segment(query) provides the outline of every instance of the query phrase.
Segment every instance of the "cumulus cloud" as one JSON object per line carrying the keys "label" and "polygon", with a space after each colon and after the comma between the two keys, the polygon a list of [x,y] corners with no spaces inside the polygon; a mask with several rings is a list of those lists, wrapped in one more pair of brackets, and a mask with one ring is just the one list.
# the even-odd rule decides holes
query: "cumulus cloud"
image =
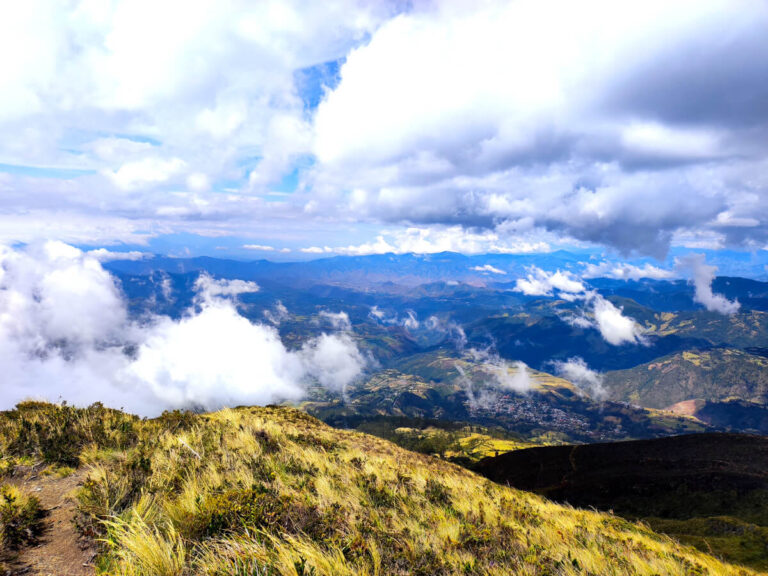
{"label": "cumulus cloud", "polygon": [[596,400],[603,400],[607,398],[608,393],[603,384],[603,378],[601,374],[591,369],[583,359],[579,357],[574,357],[564,361],[554,361],[555,373],[574,384],[581,390]]}
{"label": "cumulus cloud", "polygon": [[584,305],[576,309],[575,313],[563,313],[560,318],[569,325],[583,329],[588,329],[592,328],[598,330],[604,340],[608,343],[616,346],[624,344],[646,344],[645,330],[632,318],[625,316],[622,308],[618,307],[595,291],[588,291],[582,294],[572,294],[568,299],[572,301],[583,301]]}
{"label": "cumulus cloud", "polygon": [[273,246],[256,244],[246,244],[242,247],[248,250],[260,251],[271,252],[276,250]]}
{"label": "cumulus cloud", "polygon": [[632,318],[623,315],[623,310],[612,303],[597,293],[593,293],[589,298],[591,302],[596,326],[602,336],[609,344],[618,345],[629,343],[644,343],[643,330]]}
{"label": "cumulus cloud", "polygon": [[526,278],[521,278],[517,279],[514,290],[529,296],[551,296],[555,290],[569,294],[580,293],[585,291],[585,287],[583,283],[576,279],[572,273],[565,271],[547,272],[535,266],[532,266]]}
{"label": "cumulus cloud", "polygon": [[500,269],[489,264],[486,264],[481,266],[479,265],[471,268],[471,270],[482,272],[490,273],[500,275],[505,275],[508,273],[505,271]]}
{"label": "cumulus cloud", "polygon": [[480,232],[467,230],[461,226],[447,226],[415,227],[411,226],[404,229],[383,231],[374,241],[361,244],[338,247],[332,250],[340,254],[359,255],[392,253],[399,254],[409,253],[428,254],[450,251],[468,254],[493,253],[540,253],[549,252],[550,246],[546,241],[514,237],[506,237],[498,232],[490,231]]}
{"label": "cumulus cloud", "polygon": [[319,383],[329,389],[338,392],[343,392],[348,384],[358,378],[367,364],[367,360],[361,353],[354,342],[348,334],[336,335],[323,334],[302,347],[300,355],[306,373],[316,378]]}
{"label": "cumulus cloud", "polygon": [[[612,246],[626,253],[639,252],[662,257],[673,240],[694,230],[708,230],[731,244],[765,243],[767,215],[758,190],[765,190],[766,146],[753,136],[768,128],[763,102],[768,74],[768,41],[763,31],[768,23],[768,8],[760,2],[715,0],[670,2],[654,0],[628,8],[602,0],[545,3],[528,0],[477,4],[438,3],[416,9],[382,25],[367,44],[351,52],[341,70],[339,83],[318,107],[314,151],[318,161],[313,184],[355,214],[392,221],[452,225],[497,230],[509,223],[553,231],[560,235]],[[727,41],[715,42],[725,28],[731,31]],[[334,196],[332,190],[345,190],[345,197]]]}
{"label": "cumulus cloud", "polygon": [[195,306],[177,320],[155,315],[137,323],[129,318],[125,301],[113,277],[103,269],[95,257],[57,241],[22,249],[0,248],[0,356],[4,369],[4,384],[0,396],[0,408],[8,408],[27,397],[60,398],[79,404],[100,401],[112,406],[121,406],[142,414],[153,414],[170,407],[200,407],[209,409],[236,404],[259,404],[301,397],[308,382],[315,380],[338,391],[362,373],[366,363],[349,334],[335,335],[324,334],[305,343],[299,351],[288,351],[274,328],[251,322],[239,315],[233,300],[240,294],[258,289],[252,282],[217,280],[202,275],[195,285],[198,295]]}
{"label": "cumulus cloud", "polygon": [[311,247],[301,248],[300,252],[308,254],[317,254],[330,253],[334,251],[331,247],[327,246],[324,247],[312,246]]}
{"label": "cumulus cloud", "polygon": [[351,323],[348,315],[345,311],[333,312],[325,310],[321,310],[318,315],[320,319],[330,324],[333,329],[345,331],[351,330]]}
{"label": "cumulus cloud", "polygon": [[0,157],[4,166],[0,179],[0,237],[9,244],[55,237],[74,243],[146,243],[152,236],[183,233],[244,238],[259,230],[258,246],[273,246],[286,238],[309,254],[408,252],[541,252],[555,245],[587,242],[663,258],[670,245],[761,248],[767,243],[768,118],[764,104],[768,81],[768,6],[755,0],[649,0],[629,7],[604,0],[539,2],[490,0],[482,3],[339,0],[307,4],[297,0],[166,2],[119,0],[110,3],[28,0],[5,10],[0,27]]}
{"label": "cumulus cloud", "polygon": [[[160,6],[146,0],[62,3],[51,0],[34,0],[5,11],[0,26],[0,49],[4,55],[0,70],[0,150],[4,163],[22,167],[35,166],[47,177],[52,167],[59,171],[63,193],[44,180],[13,175],[7,183],[26,209],[21,217],[27,220],[24,241],[52,236],[30,226],[33,209],[44,209],[57,238],[65,238],[66,220],[87,217],[88,228],[79,228],[88,243],[127,238],[118,234],[123,228],[155,234],[184,230],[199,233],[209,227],[228,231],[263,214],[265,204],[254,197],[267,193],[311,153],[311,118],[309,113],[333,78],[322,71],[365,40],[381,23],[401,10],[398,3],[334,0],[311,6],[297,1],[269,0],[255,4],[241,0],[222,3],[206,0],[190,3],[171,0]],[[95,218],[111,215],[121,226],[94,225]],[[21,215],[4,193],[0,211]],[[185,215],[197,214],[195,225],[185,223]],[[222,210],[233,219],[223,223]],[[147,219],[161,225],[147,227]]]}
{"label": "cumulus cloud", "polygon": [[637,266],[623,262],[615,262],[603,261],[597,264],[591,263],[586,263],[581,274],[581,278],[609,278],[625,280],[638,280],[646,278],[660,280],[673,279],[676,275],[674,271],[665,269],[646,263],[641,266]]}
{"label": "cumulus cloud", "polygon": [[741,308],[738,300],[730,301],[722,295],[713,293],[712,283],[715,278],[718,267],[706,264],[706,258],[704,254],[692,254],[676,260],[678,269],[691,272],[692,276],[691,281],[695,287],[694,301],[704,305],[707,310],[727,315],[736,313]]}
{"label": "cumulus cloud", "polygon": [[98,249],[87,251],[87,255],[96,259],[100,262],[108,262],[118,260],[123,260],[136,261],[152,257],[153,255],[149,253],[137,251],[121,252],[112,251],[102,248]]}
{"label": "cumulus cloud", "polygon": [[558,298],[571,302],[582,301],[585,305],[574,314],[567,313],[560,316],[566,323],[583,329],[594,328],[598,330],[605,341],[612,345],[620,345],[628,343],[645,343],[644,330],[634,319],[623,315],[623,311],[594,290],[588,290],[586,285],[572,273],[559,271],[549,272],[533,266],[526,278],[517,279],[514,290],[529,296],[552,296],[556,294]]}
{"label": "cumulus cloud", "polygon": [[209,301],[219,297],[225,296],[236,297],[242,294],[258,292],[261,288],[254,282],[237,279],[230,280],[224,279],[215,279],[211,276],[204,273],[199,276],[194,285],[198,295],[198,299]]}
{"label": "cumulus cloud", "polygon": [[119,188],[123,190],[131,190],[148,185],[164,183],[183,171],[187,164],[179,158],[174,158],[166,160],[153,157],[150,157],[139,161],[129,162],[114,171],[105,171],[106,176]]}

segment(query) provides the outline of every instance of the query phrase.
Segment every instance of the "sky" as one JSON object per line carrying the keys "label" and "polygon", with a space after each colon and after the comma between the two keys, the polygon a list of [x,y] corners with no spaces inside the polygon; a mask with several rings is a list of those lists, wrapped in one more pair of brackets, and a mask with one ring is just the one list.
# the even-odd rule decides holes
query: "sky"
{"label": "sky", "polygon": [[568,1],[386,2],[382,0],[274,1],[200,0],[28,0],[7,5],[0,20],[0,244],[13,245],[54,240],[88,248],[137,249],[174,255],[197,254],[277,259],[390,252],[540,253],[564,247],[605,250],[619,257],[663,259],[676,250],[761,252],[768,242],[768,4],[762,0]]}

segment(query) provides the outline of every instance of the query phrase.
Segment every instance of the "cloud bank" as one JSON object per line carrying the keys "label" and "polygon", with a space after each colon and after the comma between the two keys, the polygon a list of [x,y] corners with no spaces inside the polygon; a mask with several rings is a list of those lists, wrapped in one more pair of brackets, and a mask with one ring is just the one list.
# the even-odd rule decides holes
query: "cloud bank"
{"label": "cloud bank", "polygon": [[79,404],[99,401],[149,416],[166,408],[185,407],[212,409],[227,405],[260,404],[301,398],[308,383],[314,381],[333,390],[341,390],[361,374],[367,363],[349,334],[322,334],[294,352],[285,348],[275,328],[250,322],[237,312],[235,298],[240,294],[257,290],[259,286],[247,281],[220,281],[202,275],[196,283],[197,297],[192,308],[178,320],[162,316],[151,316],[138,323],[128,317],[126,303],[113,277],[102,268],[97,258],[60,242],[50,242],[20,250],[0,247],[0,356],[5,376],[0,398],[0,408],[9,408],[24,398],[64,399]]}
{"label": "cloud bank", "polygon": [[629,6],[607,0],[489,1],[479,3],[340,0],[312,3],[290,0],[250,2],[116,0],[108,3],[29,0],[7,6],[0,25],[0,241],[11,244],[52,237],[82,244],[145,243],[158,236],[193,235],[237,238],[238,249],[307,254],[457,251],[544,251],[557,244],[592,243],[662,258],[671,244],[762,249],[768,240],[767,172],[768,4],[755,0],[649,0]]}

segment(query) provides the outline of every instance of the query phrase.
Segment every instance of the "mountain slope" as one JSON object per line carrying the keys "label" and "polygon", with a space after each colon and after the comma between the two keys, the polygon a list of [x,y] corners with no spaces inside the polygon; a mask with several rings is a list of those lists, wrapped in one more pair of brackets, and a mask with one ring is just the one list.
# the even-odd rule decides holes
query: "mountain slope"
{"label": "mountain slope", "polygon": [[596,574],[747,575],[751,571],[729,565],[615,516],[558,506],[536,496],[492,483],[460,467],[400,449],[388,442],[363,434],[332,429],[299,411],[286,408],[242,408],[201,415],[173,413],[156,420],[138,420],[96,407],[86,411],[33,403],[0,416],[0,440],[5,455],[19,453],[56,460],[58,441],[65,436],[79,441],[63,445],[68,460],[75,445],[80,465],[88,466],[88,478],[78,495],[82,527],[86,533],[101,535],[106,545],[97,563],[101,572],[137,575],[234,574],[332,575],[373,574]]}
{"label": "mountain slope", "polygon": [[540,493],[557,501],[609,510],[631,519],[643,518],[653,526],[690,541],[705,550],[713,549],[731,560],[748,563],[761,569],[768,569],[768,438],[737,434],[696,434],[659,439],[584,445],[528,448],[481,460],[474,469],[497,482]]}
{"label": "mountain slope", "polygon": [[439,350],[399,358],[398,369],[381,370],[369,378],[352,384],[341,394],[333,395],[322,389],[314,390],[303,406],[309,413],[335,426],[356,427],[362,419],[389,416],[466,422],[483,426],[500,427],[529,440],[545,435],[554,435],[562,441],[594,441],[650,437],[704,431],[708,426],[693,418],[657,410],[634,407],[624,403],[595,401],[566,380],[547,373],[527,368],[524,373],[513,363],[478,359],[469,354],[460,355]]}
{"label": "mountain slope", "polygon": [[706,350],[691,350],[675,353],[629,369],[605,373],[605,384],[612,398],[654,408],[665,408],[682,401],[694,399],[721,400],[735,396],[747,400],[764,403],[768,400],[768,358],[732,348],[717,348]]}

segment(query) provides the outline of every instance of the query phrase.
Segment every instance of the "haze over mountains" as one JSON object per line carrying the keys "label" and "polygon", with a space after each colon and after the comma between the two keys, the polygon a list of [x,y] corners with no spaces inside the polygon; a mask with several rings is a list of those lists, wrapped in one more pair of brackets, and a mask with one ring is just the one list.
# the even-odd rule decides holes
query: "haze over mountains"
{"label": "haze over mountains", "polygon": [[[719,402],[738,397],[760,413],[766,398],[762,390],[763,350],[768,349],[768,284],[756,280],[708,276],[694,280],[677,279],[685,269],[591,264],[576,254],[468,256],[450,253],[339,257],[299,263],[245,262],[213,259],[138,258],[125,260],[51,243],[5,253],[5,308],[16,313],[5,325],[11,380],[6,406],[36,393],[81,402],[98,400],[144,412],[166,408],[215,408],[223,405],[312,400],[319,414],[335,402],[359,415],[415,416],[501,425],[511,431],[546,431],[572,439],[644,437],[691,429],[761,430],[762,424],[688,419],[684,412],[652,413],[687,400]],[[52,374],[72,384],[47,393],[43,381]],[[672,362],[682,371],[687,361],[693,376],[671,371]],[[364,401],[368,385],[380,391]],[[87,383],[99,379],[107,385],[95,389]],[[555,423],[551,412],[568,415]],[[593,277],[600,272],[625,279]]]}

